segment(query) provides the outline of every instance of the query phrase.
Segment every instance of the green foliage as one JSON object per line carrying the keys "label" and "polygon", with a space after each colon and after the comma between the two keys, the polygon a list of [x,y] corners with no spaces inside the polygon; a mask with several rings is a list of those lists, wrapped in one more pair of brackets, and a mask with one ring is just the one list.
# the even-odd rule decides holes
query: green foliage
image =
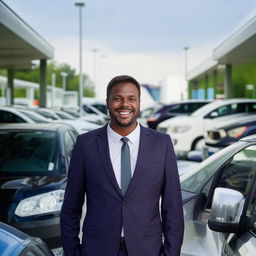
{"label": "green foliage", "polygon": [[[76,70],[72,68],[69,64],[64,63],[58,64],[54,61],[52,61],[47,63],[47,85],[52,85],[52,74],[55,73],[56,75],[56,82],[55,86],[61,88],[62,88],[62,84],[63,80],[62,79],[61,72],[67,73],[66,82],[66,91],[79,91],[79,74],[76,74]],[[40,68],[39,64],[33,63],[31,69],[22,70],[18,70],[14,72],[14,78],[28,81],[32,82],[39,83],[40,79]],[[84,88],[84,96],[91,97],[95,96],[94,85],[87,75],[83,74]],[[25,92],[15,89],[15,97],[24,97]],[[6,70],[0,70],[0,76],[7,76]],[[35,89],[35,98],[38,99],[39,97],[39,91]]]}

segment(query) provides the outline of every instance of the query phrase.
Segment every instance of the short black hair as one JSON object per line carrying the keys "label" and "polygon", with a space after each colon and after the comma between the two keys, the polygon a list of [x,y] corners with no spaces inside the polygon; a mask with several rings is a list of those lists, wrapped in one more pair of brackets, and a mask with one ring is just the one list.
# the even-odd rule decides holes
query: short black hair
{"label": "short black hair", "polygon": [[138,81],[134,78],[128,75],[119,75],[121,76],[117,76],[111,79],[111,80],[107,86],[107,99],[109,99],[110,94],[113,87],[118,84],[123,83],[131,83],[135,85],[136,86],[139,93],[139,98],[141,93],[140,86],[140,85]]}

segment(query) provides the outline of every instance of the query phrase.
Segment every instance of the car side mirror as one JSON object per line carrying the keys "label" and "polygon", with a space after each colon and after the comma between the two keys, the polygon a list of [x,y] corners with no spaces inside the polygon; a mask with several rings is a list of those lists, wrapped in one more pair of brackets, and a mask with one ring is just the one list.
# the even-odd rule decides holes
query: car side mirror
{"label": "car side mirror", "polygon": [[241,219],[245,203],[245,198],[241,192],[231,189],[219,187],[215,189],[212,204],[211,211],[208,222],[209,229],[219,232],[230,233],[235,233],[240,232],[242,227],[241,223]]}

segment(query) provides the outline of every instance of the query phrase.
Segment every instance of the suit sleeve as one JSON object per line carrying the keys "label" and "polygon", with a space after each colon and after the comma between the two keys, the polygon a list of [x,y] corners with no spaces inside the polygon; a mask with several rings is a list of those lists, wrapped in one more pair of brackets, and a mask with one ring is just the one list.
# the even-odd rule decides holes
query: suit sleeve
{"label": "suit sleeve", "polygon": [[74,147],[71,158],[69,167],[67,184],[65,194],[64,201],[62,206],[60,223],[61,225],[61,229],[62,243],[65,255],[66,256],[80,256],[80,241],[78,236],[80,231],[80,223],[82,208],[84,202],[85,192],[85,173],[83,165],[81,148],[80,141],[81,137],[78,135],[77,141]]}
{"label": "suit sleeve", "polygon": [[164,241],[163,252],[164,256],[180,256],[180,252],[183,239],[184,228],[183,209],[180,184],[178,171],[177,166],[176,158],[170,137],[168,135],[168,140],[166,153],[165,166],[165,171],[162,188],[161,194],[162,196],[161,207],[162,223],[163,227]]}

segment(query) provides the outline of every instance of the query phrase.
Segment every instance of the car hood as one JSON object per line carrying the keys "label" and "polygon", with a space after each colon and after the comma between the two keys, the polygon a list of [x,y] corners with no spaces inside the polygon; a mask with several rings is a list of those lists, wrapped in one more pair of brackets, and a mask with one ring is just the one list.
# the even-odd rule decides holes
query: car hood
{"label": "car hood", "polygon": [[1,177],[0,180],[0,191],[1,201],[10,201],[13,197],[15,194],[15,197],[24,193],[25,195],[22,196],[26,197],[36,195],[38,190],[41,193],[57,189],[59,189],[64,181],[66,180],[66,176],[62,176],[58,175],[60,176],[46,176],[16,177]]}
{"label": "car hood", "polygon": [[240,113],[242,114],[236,114],[230,115],[226,117],[223,117],[217,118],[213,126],[214,129],[218,129],[230,126],[235,125],[241,124],[245,122],[249,122],[256,121],[256,114]]}

